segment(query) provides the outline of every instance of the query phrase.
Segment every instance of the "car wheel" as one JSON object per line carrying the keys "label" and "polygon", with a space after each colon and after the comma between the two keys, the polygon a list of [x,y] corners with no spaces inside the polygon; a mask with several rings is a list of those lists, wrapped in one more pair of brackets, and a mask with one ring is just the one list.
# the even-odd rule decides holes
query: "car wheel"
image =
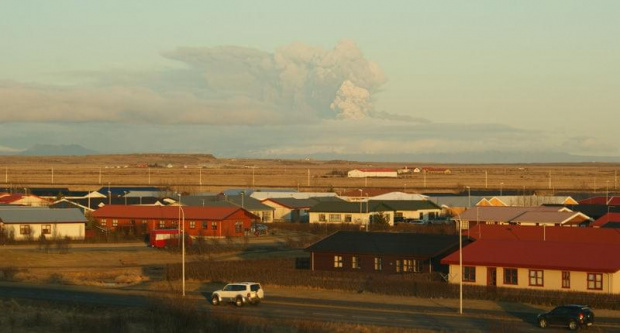
{"label": "car wheel", "polygon": [[256,299],[252,301],[251,302],[252,305],[258,305],[260,303],[260,299],[256,298],[258,299]]}
{"label": "car wheel", "polygon": [[538,323],[540,328],[547,328],[548,326],[547,320],[543,318],[541,318]]}
{"label": "car wheel", "polygon": [[568,325],[569,329],[575,331],[573,330],[577,330],[578,326],[576,322],[573,320],[571,320]]}
{"label": "car wheel", "polygon": [[212,305],[216,306],[220,304],[220,301],[217,295],[213,295],[215,296],[212,296],[211,301]]}
{"label": "car wheel", "polygon": [[243,298],[241,296],[237,296],[235,300],[235,305],[238,307],[242,307],[244,305]]}

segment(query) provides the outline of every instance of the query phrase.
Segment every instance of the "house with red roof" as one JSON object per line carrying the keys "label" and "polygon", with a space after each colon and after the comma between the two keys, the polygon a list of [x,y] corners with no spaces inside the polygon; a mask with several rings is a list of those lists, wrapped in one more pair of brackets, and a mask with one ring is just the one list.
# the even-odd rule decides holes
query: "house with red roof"
{"label": "house with red roof", "polygon": [[393,169],[389,168],[363,168],[359,169],[355,169],[347,172],[348,178],[367,178],[371,177],[380,178],[397,178],[398,176],[397,171]]}
{"label": "house with red roof", "polygon": [[555,241],[575,243],[573,242],[620,244],[620,229],[606,228],[570,228],[554,226],[531,226],[509,225],[491,225],[479,224],[463,232],[471,239],[518,240]]}
{"label": "house with red roof", "polygon": [[528,240],[486,239],[484,237],[462,248],[462,273],[459,250],[440,260],[442,264],[449,265],[448,283],[458,284],[462,280],[464,284],[471,285],[540,290],[574,291],[613,294],[620,294],[620,255],[620,243],[598,243]]}
{"label": "house with red roof", "polygon": [[0,204],[4,204],[24,206],[31,206],[38,207],[43,206],[47,206],[51,203],[47,200],[39,197],[35,195],[15,193],[17,194],[13,194],[7,195],[0,197]]}
{"label": "house with red roof", "polygon": [[579,204],[584,205],[601,205],[616,206],[620,205],[620,197],[618,196],[599,196],[597,197],[593,197],[585,199],[579,201]]}
{"label": "house with red roof", "polygon": [[178,228],[180,221],[188,234],[193,237],[215,237],[242,236],[249,232],[252,223],[261,218],[240,207],[222,206],[141,206],[107,205],[98,209],[91,214],[98,222],[103,229],[110,230],[130,229],[147,232],[160,229]]}
{"label": "house with red roof", "polygon": [[620,233],[620,213],[608,213],[593,222],[591,226],[595,228],[612,228],[617,229]]}

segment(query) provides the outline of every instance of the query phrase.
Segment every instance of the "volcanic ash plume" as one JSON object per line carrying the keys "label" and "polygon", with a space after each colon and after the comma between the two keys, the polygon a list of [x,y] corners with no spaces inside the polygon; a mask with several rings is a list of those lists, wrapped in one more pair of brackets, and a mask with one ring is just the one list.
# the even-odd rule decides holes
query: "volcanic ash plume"
{"label": "volcanic ash plume", "polygon": [[348,80],[345,80],[337,91],[336,97],[329,107],[338,113],[338,117],[342,119],[361,119],[366,117],[372,108],[372,104],[370,101],[370,92],[366,89],[357,86],[352,82]]}

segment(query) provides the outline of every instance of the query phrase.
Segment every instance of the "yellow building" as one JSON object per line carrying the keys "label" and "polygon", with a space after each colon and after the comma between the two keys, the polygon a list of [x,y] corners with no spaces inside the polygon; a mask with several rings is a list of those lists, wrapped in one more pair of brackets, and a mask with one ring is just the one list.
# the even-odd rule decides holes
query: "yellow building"
{"label": "yellow building", "polygon": [[512,288],[571,291],[620,294],[620,255],[620,244],[600,243],[585,243],[554,241],[480,239],[463,248],[462,274],[458,251],[442,259],[440,263],[449,265],[449,283],[460,283],[461,273],[464,284]]}

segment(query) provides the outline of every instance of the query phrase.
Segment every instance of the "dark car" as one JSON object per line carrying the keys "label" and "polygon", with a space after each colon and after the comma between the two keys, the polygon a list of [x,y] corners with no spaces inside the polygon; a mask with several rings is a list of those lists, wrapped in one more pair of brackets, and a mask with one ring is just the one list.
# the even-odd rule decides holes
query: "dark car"
{"label": "dark car", "polygon": [[563,305],[555,308],[549,312],[538,315],[538,321],[539,327],[544,328],[551,326],[566,326],[571,330],[575,330],[582,327],[588,327],[594,324],[594,314],[588,305]]}

